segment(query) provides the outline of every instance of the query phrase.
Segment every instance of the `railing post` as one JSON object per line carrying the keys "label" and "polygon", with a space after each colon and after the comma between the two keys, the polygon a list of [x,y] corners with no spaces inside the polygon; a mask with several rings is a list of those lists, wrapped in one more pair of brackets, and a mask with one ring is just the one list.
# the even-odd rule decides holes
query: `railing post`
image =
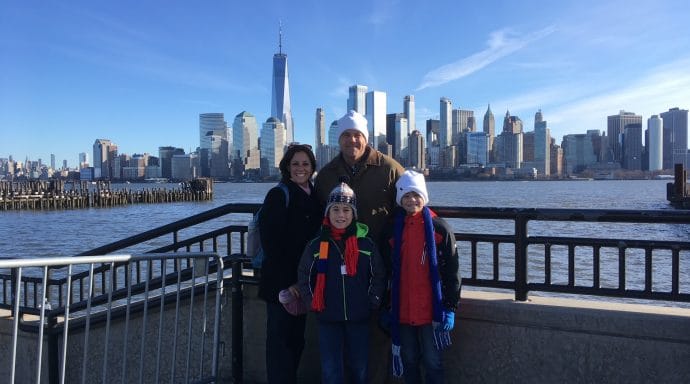
{"label": "railing post", "polygon": [[241,278],[242,268],[242,262],[237,258],[231,259],[232,271],[232,371],[233,383],[243,383],[243,298]]}
{"label": "railing post", "polygon": [[15,304],[15,300],[19,300],[20,299],[14,295],[16,295],[17,285],[18,283],[17,268],[12,268],[11,271],[11,304],[14,309]]}
{"label": "railing post", "polygon": [[48,346],[48,362],[49,384],[58,384],[60,381],[59,358],[59,334],[57,331],[56,326],[57,322],[55,317],[50,313],[47,318]]}
{"label": "railing post", "polygon": [[515,219],[515,301],[526,301],[528,292],[527,285],[527,243],[527,218],[525,215],[518,213]]}

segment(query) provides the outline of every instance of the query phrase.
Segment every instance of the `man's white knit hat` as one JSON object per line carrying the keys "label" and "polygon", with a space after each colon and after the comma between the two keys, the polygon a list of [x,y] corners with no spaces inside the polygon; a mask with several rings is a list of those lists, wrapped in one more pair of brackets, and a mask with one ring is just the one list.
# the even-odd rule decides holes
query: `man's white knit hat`
{"label": "man's white knit hat", "polygon": [[425,205],[429,203],[429,199],[427,189],[425,183],[425,179],[423,174],[412,170],[406,170],[401,176],[396,183],[396,200],[398,204],[402,206],[401,199],[407,193],[413,191],[419,194],[423,199]]}
{"label": "man's white knit hat", "polygon": [[344,131],[348,130],[355,130],[361,132],[367,142],[368,142],[368,124],[366,118],[359,113],[353,110],[349,110],[347,114],[342,117],[337,121],[338,132],[338,140]]}

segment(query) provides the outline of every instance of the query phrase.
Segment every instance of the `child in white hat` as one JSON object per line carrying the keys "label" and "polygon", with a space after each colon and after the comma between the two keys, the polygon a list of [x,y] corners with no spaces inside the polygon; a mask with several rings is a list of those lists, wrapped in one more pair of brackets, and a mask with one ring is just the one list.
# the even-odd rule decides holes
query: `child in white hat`
{"label": "child in white hat", "polygon": [[320,357],[322,373],[322,383],[344,383],[345,371],[343,360],[346,355],[348,362],[348,375],[353,383],[367,383],[369,337],[369,321],[372,311],[379,308],[385,285],[385,268],[381,257],[372,240],[367,237],[368,228],[365,224],[357,222],[356,195],[346,183],[341,183],[332,190],[326,203],[326,208],[320,236],[308,243],[300,261],[298,272],[298,283],[301,297],[308,308],[317,313],[319,336]]}
{"label": "child in white hat", "polygon": [[390,316],[393,356],[393,374],[398,377],[402,376],[408,384],[422,382],[419,361],[424,365],[426,383],[443,383],[442,350],[450,345],[450,332],[454,326],[455,312],[457,308],[460,294],[460,281],[458,275],[459,261],[453,232],[450,226],[427,207],[429,199],[424,177],[421,173],[407,169],[396,183],[396,199],[400,208],[394,214],[393,236],[390,243],[392,248],[391,311]]}

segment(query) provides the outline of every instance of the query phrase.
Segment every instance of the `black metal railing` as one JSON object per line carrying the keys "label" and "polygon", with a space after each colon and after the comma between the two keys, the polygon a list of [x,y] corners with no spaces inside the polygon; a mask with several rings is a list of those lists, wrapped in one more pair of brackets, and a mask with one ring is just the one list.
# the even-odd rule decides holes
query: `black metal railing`
{"label": "black metal railing", "polygon": [[[487,234],[455,233],[458,244],[469,243],[469,274],[462,277],[463,285],[514,290],[516,300],[525,301],[530,291],[683,302],[690,302],[690,276],[681,269],[681,253],[690,259],[690,216],[687,212],[677,211],[597,210],[500,208],[473,208],[435,207],[440,217],[451,218],[502,220],[513,221],[514,233],[491,235]],[[633,224],[646,224],[684,226],[679,232],[688,235],[675,241],[670,240],[621,238],[600,238],[577,236],[529,236],[528,226],[535,222],[596,223]],[[615,259],[607,263],[608,271],[615,270],[618,276],[615,288],[602,285],[602,250],[615,253]],[[492,270],[489,278],[479,277],[478,270],[480,266],[478,244],[491,244],[491,258]],[[553,260],[553,249],[560,246],[567,260],[565,269],[559,277],[565,278],[565,283],[554,282]],[[500,245],[512,245],[515,254],[508,256],[512,261],[500,262]],[[629,254],[636,249],[644,252],[644,262],[634,264],[628,263]],[[584,267],[590,267],[591,278],[576,280],[576,272]],[[657,275],[670,276],[670,284],[654,284],[654,271]],[[513,279],[500,278],[503,268],[512,268]],[[537,265],[544,270],[540,279],[529,267]],[[591,251],[590,255],[576,255],[576,249]],[[653,254],[663,252],[665,256],[654,259]],[[657,285],[669,285],[669,289],[658,289]],[[631,274],[643,276],[639,279],[630,279]],[[539,245],[544,251],[535,250]]]}
{"label": "black metal railing", "polygon": [[[513,231],[499,234],[456,232],[455,236],[460,248],[463,285],[514,290],[516,300],[527,300],[529,292],[546,292],[613,297],[690,302],[690,277],[682,265],[683,255],[690,259],[690,215],[683,211],[663,211],[494,208],[432,207],[439,215],[447,219],[496,220],[508,222]],[[249,215],[259,209],[260,204],[228,204],[79,254],[79,256],[109,254],[126,251],[155,239],[157,244],[164,244],[141,253],[192,252],[214,252],[227,259],[233,255],[240,258],[245,254],[247,224],[224,225],[228,222],[249,222]],[[659,224],[683,227],[677,232],[688,236],[672,240],[621,238],[599,238],[583,236],[530,236],[531,224],[536,222],[589,223],[593,225],[608,223],[615,225],[640,224]],[[40,306],[35,293],[42,282],[42,276],[24,276],[21,282],[24,294],[20,299],[22,307],[35,308]],[[0,280],[3,292],[0,307],[9,308],[12,277],[11,271],[0,271]],[[54,298],[62,298],[61,291],[68,281],[63,277],[49,275],[48,285]],[[216,219],[231,217],[244,213],[244,219],[221,220],[219,228],[194,232],[194,228]],[[636,250],[644,253],[644,261],[630,265],[630,253]],[[556,257],[565,258],[565,270],[553,271]],[[138,265],[135,269],[137,283],[144,283],[147,277],[140,274],[145,269]],[[72,282],[79,287],[87,272],[72,275]],[[607,262],[607,268],[602,268],[602,252],[611,255],[613,251],[615,258]],[[663,275],[671,281],[661,282],[653,278],[660,271],[668,270]],[[580,279],[576,274],[584,268],[589,271],[590,278]],[[611,276],[605,275],[616,272],[618,285],[611,286]],[[182,230],[188,230],[193,234],[184,240],[179,237]],[[96,269],[103,277],[108,272],[108,265]],[[479,273],[480,269],[485,269],[491,269],[487,277]],[[256,279],[242,276],[247,283],[255,283]],[[243,269],[251,268],[247,259],[242,264]],[[75,298],[75,302],[86,299],[82,295]],[[57,301],[53,305],[62,306],[63,302]],[[584,256],[581,250],[586,250],[590,253]],[[101,278],[100,283],[105,284],[106,278]],[[631,276],[642,276],[631,281]]]}
{"label": "black metal railing", "polygon": [[[682,211],[660,211],[438,207],[433,207],[438,215],[449,220],[456,230],[455,236],[460,250],[462,283],[466,286],[506,289],[514,292],[516,300],[527,301],[529,292],[534,292],[690,302],[690,215]],[[81,253],[82,256],[125,252],[152,242],[157,245],[145,253],[192,252],[212,252],[222,256],[222,267],[233,275],[223,282],[232,288],[232,375],[235,380],[242,381],[242,284],[257,284],[257,276],[245,254],[247,225],[251,214],[259,210],[260,204],[229,204]],[[150,279],[152,267],[136,264],[131,268],[111,275],[109,265],[95,267],[97,284],[111,284],[106,275],[117,276],[124,274],[124,280],[156,287],[166,283],[160,278]],[[632,225],[672,226],[681,235],[674,239],[652,236],[644,239],[610,235],[610,227]],[[21,280],[23,296],[19,298],[23,313],[37,314],[42,303],[36,298],[43,283],[43,277],[23,276]],[[575,233],[570,236],[552,234],[535,228],[551,228],[550,222],[572,225],[583,222],[602,229],[609,237],[594,237]],[[63,307],[62,293],[68,283],[68,277],[48,274],[48,300],[57,300],[52,307]],[[465,221],[480,222],[501,221],[509,229],[503,233],[473,233],[456,229],[466,227]],[[88,298],[77,287],[84,285],[85,273],[78,272],[69,277],[75,292],[70,307],[79,310]],[[0,271],[3,292],[0,308],[10,308],[12,303],[11,288],[16,282],[10,271]],[[91,297],[92,303],[106,300],[108,287],[102,286],[98,297]],[[186,274],[191,265],[188,259],[173,266]],[[125,286],[113,291],[116,298],[124,298]],[[208,226],[215,220],[220,220],[215,229]],[[658,282],[660,273],[667,281]],[[635,233],[628,228],[621,233]],[[643,252],[642,261],[636,253]],[[588,278],[581,277],[584,270]],[[187,237],[182,239],[183,230]]]}

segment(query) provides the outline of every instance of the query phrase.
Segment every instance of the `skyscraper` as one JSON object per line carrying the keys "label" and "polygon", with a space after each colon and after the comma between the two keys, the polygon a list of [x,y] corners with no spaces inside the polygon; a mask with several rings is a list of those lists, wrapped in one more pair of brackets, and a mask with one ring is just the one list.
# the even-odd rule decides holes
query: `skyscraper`
{"label": "skyscraper", "polygon": [[495,161],[503,164],[507,167],[516,169],[521,168],[523,160],[523,142],[524,138],[522,121],[517,116],[513,116],[507,111],[504,118],[503,129],[500,135],[497,136],[494,142],[494,149]]}
{"label": "skyscraper", "polygon": [[[621,163],[623,159],[622,142],[622,136],[627,125],[632,124],[642,124],[642,116],[636,115],[634,113],[621,110],[618,115],[612,115],[607,117],[607,134],[609,141],[609,147],[613,155],[613,161]],[[567,155],[567,150],[564,145],[564,151]]]}
{"label": "skyscraper", "polygon": [[[200,133],[199,158],[201,175],[205,177],[225,177],[227,172],[224,170],[229,162],[228,144],[229,138],[227,123],[224,119],[224,113],[203,113],[199,115],[199,135]],[[211,174],[212,160],[213,159],[214,175]]]}
{"label": "skyscraper", "polygon": [[262,127],[261,134],[260,152],[262,160],[262,164],[266,164],[267,169],[265,174],[269,176],[275,176],[280,174],[279,167],[280,160],[282,159],[286,145],[286,137],[283,123],[274,117],[269,117]]}
{"label": "skyscraper", "polygon": [[417,130],[413,130],[410,135],[408,149],[409,157],[408,162],[409,166],[416,168],[421,171],[426,168],[425,153],[424,136]]}
{"label": "skyscraper", "polygon": [[333,120],[329,127],[328,134],[328,144],[332,147],[337,148],[339,151],[338,131],[338,127],[337,120]]}
{"label": "skyscraper", "polygon": [[79,153],[79,164],[78,168],[81,169],[89,166],[89,162],[88,153],[84,152],[80,152],[82,153]]}
{"label": "skyscraper", "polygon": [[453,138],[452,131],[452,104],[451,100],[443,96],[440,100],[440,110],[439,133],[439,146],[442,148],[453,145],[452,138]]}
{"label": "skyscraper", "polygon": [[402,157],[403,151],[408,146],[407,143],[409,136],[408,129],[409,131],[408,121],[404,114],[400,113],[387,114],[386,135],[386,142],[392,146],[392,156],[404,166],[407,161]]}
{"label": "skyscraper", "polygon": [[347,102],[347,110],[354,110],[363,115],[367,115],[366,104],[366,95],[369,87],[362,85],[353,85],[349,87],[349,96]]}
{"label": "skyscraper", "polygon": [[489,149],[488,151],[488,135],[483,132],[467,132],[466,137],[467,141],[465,158],[467,164],[473,164],[486,165],[488,162]]}
{"label": "skyscraper", "polygon": [[438,147],[439,143],[438,141],[439,131],[439,126],[440,122],[436,119],[427,119],[426,122],[426,139],[427,147],[430,148],[434,146]]}
{"label": "skyscraper", "polygon": [[[259,158],[253,159],[249,158],[252,154],[256,157],[258,150],[258,127],[256,119],[251,113],[244,111],[236,115],[233,124],[233,158],[236,163],[246,165],[251,163],[251,168],[259,168]],[[240,170],[236,168],[238,172],[243,172],[244,168]]]}
{"label": "skyscraper", "polygon": [[291,107],[288,72],[287,55],[282,52],[282,26],[279,30],[279,52],[273,55],[272,97],[271,108],[271,117],[275,117],[280,120],[284,124],[286,131],[286,138],[288,143],[294,142],[294,128]]}
{"label": "skyscraper", "polygon": [[369,135],[369,144],[378,149],[380,144],[385,143],[386,126],[387,96],[385,92],[379,91],[371,91],[366,94],[366,118],[368,123]]}
{"label": "skyscraper", "polygon": [[170,146],[164,146],[159,148],[159,154],[161,173],[160,177],[171,179],[172,177],[172,160],[175,155],[185,155],[184,149]]}
{"label": "skyscraper", "polygon": [[316,138],[315,147],[319,148],[318,147],[326,144],[325,118],[325,114],[323,108],[316,108],[315,124]]}
{"label": "skyscraper", "polygon": [[550,174],[550,152],[551,154],[550,146],[551,140],[549,127],[547,129],[547,123],[543,118],[541,110],[540,110],[535,114],[534,131],[534,160],[538,167],[538,171],[540,175],[548,177]]}
{"label": "skyscraper", "polygon": [[415,118],[416,120],[415,106],[415,102],[414,95],[405,95],[404,100],[403,111],[408,121],[408,129],[410,133],[416,130],[416,125]]}
{"label": "skyscraper", "polygon": [[678,108],[672,108],[660,114],[663,121],[663,169],[673,169],[675,164],[681,163],[685,164],[685,168],[689,168],[690,164],[687,164],[688,140],[688,110],[682,110]]}
{"label": "skyscraper", "polygon": [[201,113],[199,116],[199,126],[200,148],[210,148],[211,135],[216,135],[222,138],[228,139],[227,124],[224,118],[224,113]]}
{"label": "skyscraper", "polygon": [[591,136],[586,134],[569,134],[563,136],[562,145],[565,167],[565,173],[568,175],[572,175],[581,172],[590,165],[596,163],[596,158],[592,143]]}
{"label": "skyscraper", "polygon": [[623,134],[622,147],[623,147],[622,160],[622,168],[630,170],[642,170],[642,123],[626,124]]}
{"label": "skyscraper", "polygon": [[93,145],[93,157],[94,179],[110,180],[112,177],[112,164],[113,160],[117,155],[117,146],[107,139],[97,139]]}
{"label": "skyscraper", "polygon": [[488,135],[489,157],[489,161],[493,161],[492,153],[494,140],[495,136],[495,121],[494,116],[490,108],[490,104],[489,104],[483,120],[483,131]]}
{"label": "skyscraper", "polygon": [[654,115],[648,119],[648,140],[646,144],[647,150],[649,157],[649,171],[659,171],[663,169],[663,138],[662,121],[658,115]]}

